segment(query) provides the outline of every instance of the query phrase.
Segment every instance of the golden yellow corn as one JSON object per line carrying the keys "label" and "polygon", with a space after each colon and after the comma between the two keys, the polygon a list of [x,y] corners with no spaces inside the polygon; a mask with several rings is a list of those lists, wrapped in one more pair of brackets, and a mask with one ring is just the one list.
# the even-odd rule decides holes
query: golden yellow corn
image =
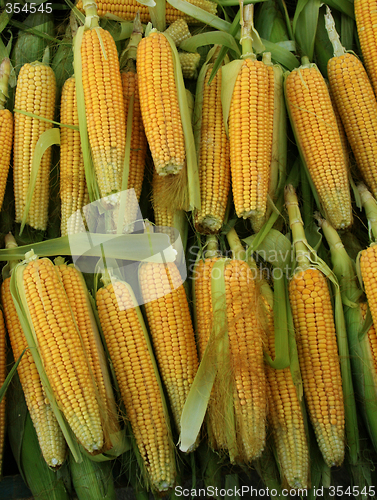
{"label": "golden yellow corn", "polygon": [[[98,10],[98,15],[102,18],[105,14],[110,13],[126,20],[133,20],[138,12],[140,13],[140,19],[142,23],[147,23],[151,21],[147,6],[141,4],[135,0],[105,0],[107,1],[97,0]],[[184,19],[188,24],[193,25],[201,24],[200,22],[193,18],[176,9],[166,2],[166,21],[168,24],[172,23],[178,19]],[[191,3],[216,16],[217,8],[217,4],[210,0],[190,0]],[[83,12],[82,0],[78,0],[77,7]]]}
{"label": "golden yellow corn", "polygon": [[292,123],[297,141],[324,210],[327,219],[337,229],[344,229],[352,225],[352,209],[346,157],[345,156],[335,114],[325,80],[315,65],[304,62],[303,66],[290,72],[286,79],[286,97]]}
{"label": "golden yellow corn", "polygon": [[10,72],[10,62],[9,57],[3,60],[0,66],[0,143],[2,147],[2,152],[0,160],[0,209],[1,211],[5,192],[11,157],[13,138],[13,114],[7,109],[5,109],[6,98],[8,89],[8,83]]}
{"label": "golden yellow corn", "polygon": [[220,230],[224,220],[230,186],[230,161],[229,142],[226,135],[222,112],[221,91],[222,73],[218,71],[210,86],[208,82],[214,64],[209,64],[203,87],[203,100],[201,118],[201,131],[199,153],[199,168],[201,203],[201,209],[195,213],[195,228],[201,233],[215,233]]}
{"label": "golden yellow corn", "polygon": [[185,163],[185,147],[183,130],[174,75],[173,56],[169,42],[163,34],[152,30],[151,33],[138,44],[137,55],[137,68],[141,111],[146,134],[156,170],[159,175],[176,174],[182,169]]}
{"label": "golden yellow corn", "polygon": [[377,68],[376,64],[377,50],[377,2],[374,0],[355,0],[354,4],[355,16],[357,31],[364,62],[368,75],[374,90],[375,95],[377,95]]}
{"label": "golden yellow corn", "polygon": [[[220,400],[211,400],[209,405],[210,425],[214,427],[210,431],[218,448],[228,448],[231,460],[247,463],[260,456],[265,444],[266,430],[265,432],[267,404],[265,372],[263,358],[263,350],[264,334],[258,313],[258,293],[249,267],[246,262],[238,260],[229,260],[225,267],[225,279],[229,350],[224,356],[225,359],[218,359],[218,369],[212,396],[217,396]],[[195,285],[195,293],[199,352],[202,357],[209,340],[210,333],[216,317],[213,318],[213,308],[211,288],[211,278],[213,266],[217,259],[214,258],[199,262],[196,268]],[[231,391],[233,397],[236,443],[235,457],[232,459],[227,440],[224,421],[226,410],[222,405],[225,391]],[[224,374],[224,369],[228,364],[228,371]]]}
{"label": "golden yellow corn", "polygon": [[[372,354],[374,370],[375,374],[377,374],[377,333],[373,322],[367,333],[370,349],[370,350]],[[369,303],[365,302],[360,304],[360,306],[362,313],[363,320],[365,320],[367,312],[368,306],[368,304]]]}
{"label": "golden yellow corn", "polygon": [[345,129],[348,140],[363,178],[376,198],[377,195],[377,102],[370,82],[361,61],[354,55],[350,53],[346,53],[338,57],[331,58],[328,62],[328,76],[335,102]]}
{"label": "golden yellow corn", "polygon": [[[47,398],[30,349],[27,349],[25,352],[17,369],[27,406],[34,426],[36,431],[43,458],[50,467],[58,467],[64,462],[67,452],[67,448],[65,440],[50,403]],[[23,330],[14,305],[10,290],[10,278],[6,278],[1,287],[1,298],[8,332],[15,361],[19,358],[22,353],[28,346]]]}
{"label": "golden yellow corn", "polygon": [[341,376],[334,319],[327,279],[319,269],[308,268],[295,274],[289,284],[289,294],[297,340],[297,344],[300,367],[304,388],[304,393],[309,414],[323,458],[329,467],[339,465],[343,462],[345,449],[344,420],[344,408]]}
{"label": "golden yellow corn", "polygon": [[[34,151],[37,142],[42,133],[52,128],[53,124],[15,111],[14,122],[14,152],[13,169],[16,222],[22,221],[26,204],[26,198],[29,185]],[[38,62],[22,65],[18,78],[15,97],[15,109],[28,112],[53,121],[55,109],[56,82],[53,70],[45,64]],[[49,187],[50,177],[51,148],[48,148],[44,154],[40,165],[31,204],[26,221],[31,227],[41,230],[45,230],[48,222]]]}
{"label": "golden yellow corn", "polygon": [[82,68],[82,75],[88,133],[95,171],[101,197],[105,197],[120,191],[122,184],[123,164],[125,153],[126,127],[123,94],[117,49],[113,38],[107,30],[98,27],[93,29],[89,29],[84,32],[81,48]]}
{"label": "golden yellow corn", "polygon": [[[83,230],[81,211],[84,206],[89,203],[89,198],[85,175],[81,145],[80,132],[67,127],[62,126],[60,130],[60,186],[61,208],[61,235],[73,234]],[[60,121],[62,124],[78,126],[78,121],[75,78],[71,77],[65,83],[62,90],[60,114]]]}
{"label": "golden yellow corn", "polygon": [[132,126],[131,141],[131,147],[129,167],[128,189],[134,188],[137,200],[139,200],[141,192],[144,174],[147,146],[147,141],[141,116],[140,103],[138,88],[138,77],[136,73],[130,71],[121,73],[125,110],[126,124],[127,122],[128,114],[132,96],[133,96]]}
{"label": "golden yellow corn", "polygon": [[127,418],[131,424],[137,445],[149,476],[152,487],[158,491],[166,491],[173,487],[175,478],[175,468],[174,445],[171,441],[167,419],[157,377],[154,368],[152,355],[148,348],[145,336],[145,326],[131,289],[127,284],[113,279],[113,282],[98,290],[96,297],[99,318],[103,332],[127,414]]}
{"label": "golden yellow corn", "polygon": [[174,263],[165,264],[155,263],[142,263],[139,272],[140,287],[145,305],[147,319],[162,380],[166,387],[175,423],[180,433],[180,421],[181,413],[198,367],[198,359],[194,333],[186,294],[178,268]]}
{"label": "golden yellow corn", "polygon": [[37,337],[37,344],[44,368],[58,405],[71,428],[78,440],[87,451],[94,454],[102,451],[104,440],[101,412],[96,395],[95,383],[90,370],[86,354],[80,339],[79,335],[66,293],[58,275],[58,271],[49,259],[38,259],[26,264],[23,270],[23,284],[27,305],[33,328]]}
{"label": "golden yellow corn", "polygon": [[[276,369],[266,364],[268,411],[267,416],[273,435],[279,463],[282,473],[290,488],[307,488],[309,483],[309,454],[303,416],[290,368]],[[273,312],[264,301],[268,326],[266,348],[267,353],[273,361],[275,357],[275,338]]]}
{"label": "golden yellow corn", "polygon": [[229,127],[230,155],[233,195],[237,216],[244,218],[250,218],[258,224],[265,216],[267,205],[267,197],[269,186],[272,151],[274,100],[274,76],[272,66],[248,57],[244,60],[236,80],[232,96],[229,114]]}

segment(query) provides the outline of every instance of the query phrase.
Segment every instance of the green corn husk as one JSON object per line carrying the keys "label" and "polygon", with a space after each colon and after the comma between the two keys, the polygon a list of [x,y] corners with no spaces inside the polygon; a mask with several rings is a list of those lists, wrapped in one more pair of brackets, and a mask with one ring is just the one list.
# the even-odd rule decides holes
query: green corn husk
{"label": "green corn husk", "polygon": [[17,77],[22,65],[29,63],[42,59],[45,49],[49,44],[48,40],[35,33],[39,32],[44,33],[53,38],[55,33],[54,26],[53,15],[51,14],[37,12],[37,13],[29,15],[23,23],[25,29],[31,28],[33,31],[27,31],[19,30],[18,37],[11,54],[11,58]]}
{"label": "green corn husk", "polygon": [[8,395],[7,420],[13,424],[8,426],[8,434],[11,448],[21,474],[25,482],[31,491],[35,500],[70,500],[71,486],[69,471],[65,463],[58,471],[52,471],[41,457],[41,452],[35,430],[28,412],[25,400],[17,373],[16,372],[11,382],[11,390]]}
{"label": "green corn husk", "polygon": [[65,81],[73,75],[73,59],[72,34],[72,30],[70,25],[68,25],[66,30],[65,35],[54,56],[52,60],[51,67],[55,73],[57,89],[57,102],[60,102],[60,97],[63,85],[64,85]]}
{"label": "green corn husk", "polygon": [[78,500],[87,500],[88,498],[91,500],[115,500],[116,496],[115,487],[112,472],[112,462],[97,462],[90,460],[87,456],[83,455],[83,461],[78,464],[70,453],[69,465],[72,481]]}

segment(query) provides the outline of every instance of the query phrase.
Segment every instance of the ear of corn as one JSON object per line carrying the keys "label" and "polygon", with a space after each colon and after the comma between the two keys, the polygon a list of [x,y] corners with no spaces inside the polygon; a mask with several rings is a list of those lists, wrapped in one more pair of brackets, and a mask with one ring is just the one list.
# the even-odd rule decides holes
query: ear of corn
{"label": "ear of corn", "polygon": [[26,350],[17,369],[20,380],[29,412],[38,437],[40,448],[44,459],[49,466],[53,468],[59,467],[64,461],[67,453],[67,447],[61,430],[46,395],[36,366],[33,359],[31,351],[27,349],[28,345],[21,326],[13,301],[10,290],[10,278],[6,278],[1,287],[1,298],[8,332],[13,353],[14,359],[17,360],[25,349]]}
{"label": "ear of corn", "polygon": [[[6,332],[5,328],[3,312],[0,310],[0,387],[2,386],[6,378],[7,374],[7,368],[6,357],[7,353],[6,336]],[[0,404],[0,477],[2,477],[3,465],[4,457],[3,455],[5,439],[6,429],[6,397],[4,396]]]}
{"label": "ear of corn", "polygon": [[[86,183],[84,166],[81,147],[80,132],[67,127],[62,126],[60,132],[60,186],[61,208],[61,235],[74,234],[83,230],[82,225],[82,218],[81,211],[84,206],[89,203],[89,196]],[[72,77],[67,80],[63,86],[60,113],[60,120],[63,125],[67,125],[78,126],[76,91],[75,79]]]}
{"label": "ear of corn", "polygon": [[[93,3],[84,1],[84,8],[90,7],[88,16],[90,28],[83,31],[81,46],[82,80],[84,93],[86,117],[88,134],[97,181],[101,197],[106,197],[119,192],[122,186],[123,163],[125,154],[126,128],[123,92],[117,50],[114,40],[109,31],[103,29],[98,26],[97,11]],[[118,198],[111,198],[111,202]]]}
{"label": "ear of corn", "polygon": [[329,93],[324,79],[316,66],[303,59],[303,65],[288,74],[285,83],[286,98],[292,124],[301,153],[328,220],[336,229],[344,229],[352,224],[352,210],[347,164],[335,115]]}
{"label": "ear of corn", "polygon": [[376,20],[376,15],[377,3],[373,0],[356,0],[354,4],[355,17],[358,36],[365,66],[370,80],[374,90],[375,95],[377,95],[377,72],[376,59],[377,55],[376,48],[377,39]]}
{"label": "ear of corn", "polygon": [[13,138],[13,114],[7,109],[5,109],[5,105],[8,94],[8,83],[10,72],[10,62],[8,58],[5,58],[1,64],[0,69],[0,143],[2,146],[2,152],[0,160],[0,210],[1,210],[3,202],[6,186],[10,163],[11,157]]}
{"label": "ear of corn", "polygon": [[198,133],[198,149],[201,204],[201,209],[195,213],[195,227],[201,233],[214,233],[219,231],[223,223],[227,204],[230,185],[230,167],[229,144],[226,134],[222,112],[221,93],[222,73],[218,71],[212,83],[207,85],[214,65],[210,64],[204,69],[205,75],[202,85],[198,84],[196,100],[197,107],[195,120],[201,129]]}
{"label": "ear of corn", "polygon": [[175,467],[174,446],[171,440],[169,425],[165,404],[151,348],[148,343],[146,329],[134,295],[128,284],[114,279],[98,291],[96,297],[98,313],[103,332],[127,414],[127,419],[130,421],[135,439],[153,490],[160,492],[167,491],[173,487],[175,475]]}
{"label": "ear of corn", "polygon": [[[16,222],[21,222],[23,219],[31,173],[34,150],[38,140],[44,132],[52,128],[52,123],[46,122],[30,116],[26,116],[22,111],[31,113],[53,121],[55,109],[56,83],[54,74],[51,68],[43,63],[36,62],[23,65],[19,73],[15,99],[15,109],[21,111],[14,114],[14,157],[13,164],[14,190],[16,214]],[[44,154],[41,161],[26,223],[35,229],[46,230],[48,219],[49,184],[51,157],[51,147]]]}
{"label": "ear of corn", "polygon": [[186,294],[178,268],[174,263],[165,264],[155,263],[142,263],[139,269],[139,281],[145,307],[147,319],[162,380],[166,388],[176,426],[180,432],[180,419],[182,410],[198,367],[198,359],[194,333]]}
{"label": "ear of corn", "polygon": [[178,19],[172,23],[164,32],[165,34],[169,35],[178,48],[181,42],[191,37],[191,34],[187,22],[183,19]]}
{"label": "ear of corn", "polygon": [[198,75],[198,69],[201,57],[199,53],[195,52],[182,52],[178,52],[178,53],[182,71],[182,74],[185,79],[196,79]]}
{"label": "ear of corn", "polygon": [[329,288],[326,278],[320,269],[313,267],[308,258],[308,250],[305,244],[306,241],[296,195],[291,185],[286,190],[286,202],[295,246],[296,254],[300,253],[299,267],[294,274],[289,284],[289,296],[296,333],[298,353],[305,397],[309,414],[323,458],[328,466],[340,465],[343,461],[345,449],[345,418],[341,375],[334,318]]}
{"label": "ear of corn", "polygon": [[57,270],[49,259],[34,259],[30,256],[31,261],[21,265],[14,271],[21,299],[27,316],[43,367],[57,404],[77,439],[90,454],[97,454],[102,451],[104,444],[104,435],[102,426],[101,409],[98,403],[95,385],[75,320]]}
{"label": "ear of corn", "polygon": [[173,56],[169,42],[164,35],[155,31],[152,32],[139,43],[137,53],[137,69],[139,85],[140,107],[146,134],[156,170],[159,175],[176,174],[182,169],[185,163],[185,143],[174,73]]}

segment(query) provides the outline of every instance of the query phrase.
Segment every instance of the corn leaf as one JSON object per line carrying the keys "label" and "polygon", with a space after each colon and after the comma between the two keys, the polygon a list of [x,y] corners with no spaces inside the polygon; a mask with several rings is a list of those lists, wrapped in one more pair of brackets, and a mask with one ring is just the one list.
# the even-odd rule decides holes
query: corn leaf
{"label": "corn leaf", "polygon": [[348,16],[352,19],[355,19],[354,9],[353,5],[353,1],[347,0],[326,0],[326,3],[330,8],[335,9],[343,13]]}
{"label": "corn leaf", "polygon": [[149,12],[153,26],[159,31],[162,32],[166,29],[166,4],[165,0],[156,0],[155,5],[149,5]]}
{"label": "corn leaf", "polygon": [[196,150],[192,125],[191,116],[188,105],[187,96],[177,49],[175,44],[171,37],[165,34],[166,37],[172,49],[174,66],[174,72],[178,95],[178,100],[184,135],[186,155],[187,176],[189,196],[189,206],[187,211],[193,211],[195,208],[200,209],[201,204],[200,191],[200,184]]}
{"label": "corn leaf", "polygon": [[[206,412],[209,399],[217,371],[216,360],[222,356],[227,347],[227,337],[228,333],[226,309],[226,297],[224,271],[226,262],[230,259],[221,259],[216,261],[213,267],[216,272],[212,274],[217,277],[221,275],[221,279],[211,279],[211,289],[213,309],[213,315],[212,328],[207,345],[181,414],[181,432],[179,440],[179,446],[181,451],[186,452],[190,450],[194,445],[201,428]],[[233,413],[233,404],[231,408]]]}
{"label": "corn leaf", "polygon": [[167,0],[170,5],[190,16],[196,19],[204,24],[207,24],[221,31],[229,32],[231,24],[215,15],[212,14],[184,0]]}
{"label": "corn leaf", "polygon": [[79,465],[70,454],[69,465],[72,481],[78,500],[86,500],[90,497],[90,500],[116,500],[116,494],[112,472],[112,466],[110,463],[104,462],[99,463],[91,460],[86,456],[84,456],[82,461]]}
{"label": "corn leaf", "polygon": [[253,235],[242,240],[248,245],[248,252],[252,252],[254,251],[264,260],[269,263],[275,268],[280,268],[288,276],[290,275],[292,268],[293,253],[291,243],[289,239],[277,230],[271,229],[265,237],[259,244],[257,249],[254,242],[257,235]]}
{"label": "corn leaf", "polygon": [[180,43],[180,49],[189,52],[196,52],[198,47],[209,45],[216,44],[227,47],[233,50],[239,58],[241,56],[241,52],[239,46],[231,34],[220,31],[213,31],[211,32],[202,33],[193,36],[185,40]]}
{"label": "corn leaf", "polygon": [[27,219],[28,214],[32,200],[39,170],[42,158],[46,150],[50,147],[55,144],[60,144],[60,132],[58,128],[52,128],[42,133],[37,142],[34,150],[31,170],[29,184],[27,193],[26,198],[26,202],[20,229],[20,235],[21,235],[25,226]]}
{"label": "corn leaf", "polygon": [[311,60],[313,60],[315,38],[317,27],[319,9],[321,4],[321,0],[298,0],[292,26],[295,40],[302,56],[305,55]]}
{"label": "corn leaf", "polygon": [[23,356],[27,349],[28,348],[25,348],[20,355],[18,359],[13,365],[2,385],[0,389],[0,403],[1,403],[3,399],[11,381],[17,370],[19,364]]}

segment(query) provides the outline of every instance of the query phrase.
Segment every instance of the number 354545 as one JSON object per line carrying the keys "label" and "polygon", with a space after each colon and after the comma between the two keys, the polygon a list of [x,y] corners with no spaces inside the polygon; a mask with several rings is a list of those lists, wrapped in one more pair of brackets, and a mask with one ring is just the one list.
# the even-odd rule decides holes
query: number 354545
{"label": "number 354545", "polygon": [[45,13],[52,13],[52,3],[43,3],[39,4],[33,3],[27,3],[23,4],[15,2],[16,3],[5,3],[5,11],[9,14],[16,14],[22,12],[30,14],[38,12]]}

